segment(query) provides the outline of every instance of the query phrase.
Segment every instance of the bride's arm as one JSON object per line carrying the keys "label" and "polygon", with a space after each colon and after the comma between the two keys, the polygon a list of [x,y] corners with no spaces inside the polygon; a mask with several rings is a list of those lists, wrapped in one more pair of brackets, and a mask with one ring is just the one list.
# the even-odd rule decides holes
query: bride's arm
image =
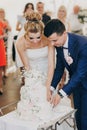
{"label": "bride's arm", "polygon": [[48,48],[48,71],[47,75],[46,86],[48,90],[50,87],[50,86],[54,72],[55,62],[55,50],[53,46],[49,43]]}
{"label": "bride's arm", "polygon": [[31,69],[29,67],[29,60],[26,54],[26,50],[25,41],[23,38],[24,37],[22,37],[18,39],[16,43],[16,48],[18,52],[22,62],[26,70],[27,70]]}

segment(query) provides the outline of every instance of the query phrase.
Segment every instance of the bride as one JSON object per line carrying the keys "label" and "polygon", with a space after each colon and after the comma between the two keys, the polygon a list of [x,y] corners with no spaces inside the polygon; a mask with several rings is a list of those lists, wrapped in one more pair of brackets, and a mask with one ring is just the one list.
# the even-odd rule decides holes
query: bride
{"label": "bride", "polygon": [[17,61],[19,65],[20,66],[24,66],[25,70],[35,69],[47,74],[47,78],[46,83],[47,89],[48,91],[51,82],[54,70],[54,65],[55,61],[54,60],[55,58],[54,54],[55,56],[54,48],[50,45],[48,40],[47,39],[43,34],[44,25],[41,20],[41,18],[39,14],[35,12],[32,13],[28,15],[30,16],[27,16],[27,21],[24,27],[25,31],[25,32],[24,36],[20,37],[16,43],[16,48],[18,52],[19,56],[18,61]]}
{"label": "bride", "polygon": [[[45,85],[47,89],[47,100],[50,100],[48,99],[49,95],[49,89],[51,88],[49,88],[52,78],[54,72],[55,62],[55,53],[54,49],[51,45],[47,39],[43,34],[44,25],[43,24],[41,20],[41,18],[39,14],[35,12],[32,13],[28,15],[30,16],[27,17],[27,21],[24,27],[25,28],[25,32],[24,36],[20,37],[16,43],[16,47],[21,60],[23,65],[24,65],[25,69],[26,70],[28,71],[32,69],[36,70],[35,69],[41,72],[43,73],[41,74],[47,74],[46,83],[46,85]],[[65,100],[62,102],[66,105],[67,104],[66,102],[70,102],[68,104],[71,102],[68,100],[65,102]],[[58,127],[62,130],[62,128],[62,127],[65,128],[65,124],[64,126],[60,126]],[[67,130],[68,130],[68,128],[66,128]],[[20,62],[19,63],[21,66]],[[70,130],[70,127],[69,129]]]}

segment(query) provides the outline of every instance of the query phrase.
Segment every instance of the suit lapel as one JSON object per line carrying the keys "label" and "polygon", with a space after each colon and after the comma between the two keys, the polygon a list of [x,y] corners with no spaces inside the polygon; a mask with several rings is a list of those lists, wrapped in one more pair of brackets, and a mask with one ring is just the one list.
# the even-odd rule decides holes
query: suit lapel
{"label": "suit lapel", "polygon": [[69,40],[68,41],[68,51],[72,57],[78,50],[78,42],[74,36],[73,35],[73,34],[68,33]]}
{"label": "suit lapel", "polygon": [[72,72],[75,68],[75,65],[77,61],[78,51],[79,47],[78,46],[78,42],[75,37],[75,36],[72,35],[74,34],[68,33],[69,40],[68,41],[68,52],[71,57],[72,57],[73,61],[74,62],[70,65],[69,66],[64,57],[63,49],[62,47],[60,52],[61,54],[61,58],[62,58],[66,68],[71,72],[72,69]]}
{"label": "suit lapel", "polygon": [[69,51],[68,49],[68,51],[70,56],[72,57],[73,61],[73,62],[70,66],[70,68],[73,68],[77,60],[77,56],[79,47],[78,46],[78,42],[74,36],[72,35],[74,34],[68,34],[69,39],[68,44]]}

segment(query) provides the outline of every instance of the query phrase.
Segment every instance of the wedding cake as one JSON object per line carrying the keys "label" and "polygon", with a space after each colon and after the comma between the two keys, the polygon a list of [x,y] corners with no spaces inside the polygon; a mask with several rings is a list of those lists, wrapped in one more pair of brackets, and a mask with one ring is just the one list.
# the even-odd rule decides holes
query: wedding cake
{"label": "wedding cake", "polygon": [[46,79],[46,75],[36,70],[30,70],[29,72],[25,72],[25,85],[21,87],[20,94],[20,100],[17,105],[17,114],[20,116],[18,117],[25,120],[29,120],[32,114],[33,115],[40,116],[42,118],[46,118],[46,117],[48,114],[51,115],[52,108],[51,104],[47,101],[46,96],[46,88],[44,84],[45,84]]}
{"label": "wedding cake", "polygon": [[17,115],[20,119],[27,120],[32,120],[38,118],[40,120],[46,120],[44,121],[52,119],[53,115],[55,118],[58,112],[60,114],[64,112],[64,110],[65,108],[67,112],[69,108],[70,109],[70,107],[68,108],[67,106],[71,106],[69,105],[71,104],[70,99],[63,98],[59,104],[59,105],[54,108],[53,109],[52,104],[49,103],[46,98],[46,88],[45,84],[46,78],[47,76],[44,74],[36,70],[30,70],[29,72],[25,72],[25,85],[21,87],[20,94],[20,100],[17,105]]}

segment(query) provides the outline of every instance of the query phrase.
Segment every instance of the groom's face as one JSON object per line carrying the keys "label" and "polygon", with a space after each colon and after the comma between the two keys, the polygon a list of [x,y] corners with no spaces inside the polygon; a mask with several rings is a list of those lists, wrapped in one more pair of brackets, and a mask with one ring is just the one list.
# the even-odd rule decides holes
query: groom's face
{"label": "groom's face", "polygon": [[63,46],[66,40],[66,32],[64,32],[61,36],[56,33],[54,33],[48,37],[48,38],[53,46],[55,46],[59,47]]}

